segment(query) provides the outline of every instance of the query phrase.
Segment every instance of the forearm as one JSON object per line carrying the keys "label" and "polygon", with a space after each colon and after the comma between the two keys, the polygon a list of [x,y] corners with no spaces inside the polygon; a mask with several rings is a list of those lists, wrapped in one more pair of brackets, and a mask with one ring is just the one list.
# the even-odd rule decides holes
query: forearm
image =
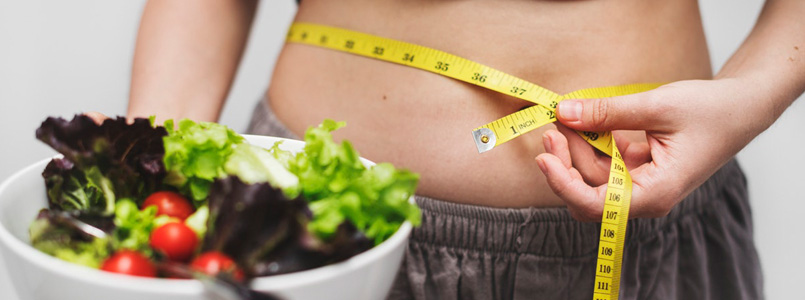
{"label": "forearm", "polygon": [[133,63],[128,117],[144,117],[156,114],[158,121],[173,118],[190,118],[195,120],[216,121],[226,98],[238,66],[247,39],[257,2],[253,0],[213,1],[149,1],[145,6],[138,34]]}
{"label": "forearm", "polygon": [[758,112],[762,112],[758,120],[756,131],[762,131],[769,127],[793,101],[805,91],[805,17],[805,1],[797,0],[768,0],[753,30],[738,50],[724,66],[716,77],[717,79],[730,78],[740,79],[749,85],[745,87],[757,103],[742,103],[738,105],[749,105]]}
{"label": "forearm", "polygon": [[[769,0],[751,34],[714,80],[684,80],[671,83],[647,92],[609,98],[578,100],[571,99],[560,102],[557,108],[557,119],[570,129],[586,131],[642,130],[646,132],[647,142],[632,152],[630,146],[621,152],[630,169],[633,185],[630,217],[659,217],[667,215],[673,207],[703,183],[762,131],[768,128],[805,89],[805,18],[805,0]],[[576,163],[576,161],[598,160],[598,164],[610,162],[587,147],[571,147],[565,137],[584,143],[579,136],[571,132],[564,135],[547,132],[544,140],[547,153],[539,154],[537,161],[553,191],[566,201],[571,212],[581,220],[600,220],[605,205],[599,201],[606,194],[607,184],[596,179],[607,173],[607,169],[594,167],[595,163]]]}

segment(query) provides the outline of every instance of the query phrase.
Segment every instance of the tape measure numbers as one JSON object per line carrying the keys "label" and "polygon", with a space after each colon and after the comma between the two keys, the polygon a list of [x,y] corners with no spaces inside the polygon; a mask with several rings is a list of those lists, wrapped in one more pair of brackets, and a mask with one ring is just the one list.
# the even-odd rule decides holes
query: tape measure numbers
{"label": "tape measure numbers", "polygon": [[[549,123],[556,121],[555,114],[555,106],[548,106],[536,105],[516,112],[475,129],[473,135],[477,148],[481,153],[492,149],[523,134]],[[662,84],[647,84],[643,83],[609,87],[583,89],[559,96],[559,101],[567,99],[587,99],[604,98],[632,94],[650,90]],[[577,131],[578,134],[596,148],[611,156],[610,132],[593,132]]]}
{"label": "tape measure numbers", "polygon": [[[339,28],[308,23],[294,23],[288,31],[287,41],[321,47],[404,65],[431,72],[476,85],[534,103],[535,105],[474,129],[472,133],[478,151],[482,153],[546,124],[556,121],[555,112],[558,103],[565,99],[586,99],[610,97],[638,93],[656,88],[661,84],[634,84],[610,87],[584,89],[561,95],[527,81],[492,68],[436,49]],[[618,299],[622,255],[631,197],[632,181],[622,157],[616,146],[614,138],[610,132],[578,132],[586,141],[612,158],[599,240],[593,300]]]}

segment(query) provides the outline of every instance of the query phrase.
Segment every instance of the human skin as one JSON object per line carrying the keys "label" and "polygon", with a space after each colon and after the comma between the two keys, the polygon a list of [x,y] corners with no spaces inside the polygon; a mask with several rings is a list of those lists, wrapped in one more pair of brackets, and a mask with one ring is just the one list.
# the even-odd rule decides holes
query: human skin
{"label": "human skin", "polygon": [[609,159],[599,155],[570,129],[590,131],[631,130],[644,130],[647,138],[645,142],[616,141],[629,168],[634,183],[630,217],[662,217],[759,134],[768,128],[805,89],[805,17],[805,1],[780,1],[767,1],[753,32],[713,80],[688,80],[671,83],[649,92],[616,98],[566,101],[559,104],[557,115],[562,125],[559,131],[548,131],[543,134],[543,141],[548,153],[540,154],[536,159],[552,189],[566,202],[570,211],[577,219],[587,221],[600,221],[603,209],[603,201],[606,188]]}
{"label": "human skin", "polygon": [[[513,112],[530,103],[424,71],[306,45],[286,44],[277,62],[268,92],[269,103],[278,116],[297,136],[326,118],[347,121],[348,126],[336,132],[336,139],[349,139],[363,156],[375,161],[388,161],[422,174],[418,194],[449,201],[497,207],[533,207],[567,206],[582,220],[601,212],[590,202],[604,199],[597,194],[601,188],[582,189],[580,183],[596,184],[602,171],[594,168],[572,168],[574,162],[594,153],[585,145],[574,143],[573,134],[562,135],[551,125],[523,136],[484,154],[478,154],[470,135],[472,129]],[[661,94],[697,95],[715,114],[734,113],[721,96],[753,88],[756,92],[743,91],[742,96],[765,95],[770,88],[729,85],[726,79],[711,80],[712,73],[696,1],[499,1],[303,0],[295,20],[342,27],[431,47],[477,61],[560,93],[582,88],[642,82],[676,82],[657,91],[677,90]],[[129,117],[155,115],[160,119],[189,117],[197,120],[216,121],[229,89],[254,11],[254,1],[219,1],[214,5],[204,2],[155,1],[147,3],[139,33],[133,71]],[[652,180],[697,174],[684,180],[677,197],[695,188],[758,133],[760,128],[739,128],[717,138],[737,141],[729,149],[705,148],[716,163],[690,164],[695,170],[665,168],[653,175]],[[765,32],[754,47],[743,46],[735,57],[766,56],[764,45],[773,33]],[[686,105],[685,99],[646,109],[650,113],[673,106],[683,115],[698,108]],[[791,14],[767,14],[763,17],[775,21],[774,28],[791,28]],[[668,161],[639,151],[635,157],[627,150],[632,167],[649,159],[655,164]],[[651,194],[636,187],[634,205],[650,203]],[[699,135],[712,137],[723,128],[696,126]],[[637,149],[646,138],[640,131],[626,139]],[[763,118],[761,124],[770,124],[780,114],[762,113],[752,117]],[[795,2],[776,1],[781,6],[799,6]],[[564,113],[560,105],[560,119],[573,126]],[[782,101],[798,93],[791,88]],[[634,175],[637,184],[642,175],[637,168]],[[598,126],[582,120],[579,126]],[[639,207],[633,217],[642,215]]]}

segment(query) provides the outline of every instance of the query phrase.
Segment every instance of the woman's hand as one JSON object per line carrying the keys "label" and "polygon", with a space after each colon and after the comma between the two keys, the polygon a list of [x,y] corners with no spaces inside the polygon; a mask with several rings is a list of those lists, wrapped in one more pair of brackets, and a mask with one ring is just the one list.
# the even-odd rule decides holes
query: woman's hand
{"label": "woman's hand", "polygon": [[590,146],[571,129],[587,131],[644,130],[647,142],[636,142],[623,138],[622,133],[615,132],[616,142],[632,175],[633,187],[630,217],[658,217],[666,215],[675,205],[700,185],[777,118],[770,110],[759,107],[766,101],[757,101],[772,94],[752,94],[746,90],[763,91],[763,87],[750,89],[746,86],[757,83],[746,79],[729,78],[716,80],[700,80],[675,82],[644,93],[601,99],[562,101],[557,108],[558,126],[561,133],[553,130],[545,133],[543,141],[547,152],[535,158],[553,191],[562,198],[575,218],[584,221],[600,221],[603,209],[610,159]]}
{"label": "woman's hand", "polygon": [[[633,178],[633,187],[630,217],[657,217],[666,215],[674,206],[701,184],[754,138],[773,123],[791,103],[805,91],[805,20],[801,17],[805,11],[805,1],[795,0],[767,1],[755,26],[743,44],[723,67],[715,80],[696,80],[675,82],[644,93],[606,99],[582,100],[565,100],[559,104],[557,116],[562,125],[572,129],[588,131],[645,130],[647,142],[631,142],[616,135],[616,142]],[[536,158],[553,191],[566,202],[571,213],[579,220],[600,221],[602,213],[610,158],[599,155],[573,132],[559,126],[563,134],[555,131],[546,132],[544,138],[546,152]]]}
{"label": "woman's hand", "polygon": [[100,125],[101,124],[107,119],[109,119],[109,117],[99,112],[95,111],[90,111],[83,114],[93,120],[96,124]]}

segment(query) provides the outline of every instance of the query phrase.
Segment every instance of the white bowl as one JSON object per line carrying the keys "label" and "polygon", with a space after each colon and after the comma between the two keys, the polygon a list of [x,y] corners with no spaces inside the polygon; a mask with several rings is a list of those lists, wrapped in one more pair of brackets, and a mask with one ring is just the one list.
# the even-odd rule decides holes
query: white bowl
{"label": "white bowl", "polygon": [[[106,272],[66,262],[43,253],[32,247],[29,242],[28,227],[35,218],[39,210],[47,206],[46,192],[41,174],[50,158],[27,167],[11,176],[0,185],[0,245],[9,276],[20,299],[63,299],[150,299],[212,299],[199,282],[192,280],[142,278]],[[310,270],[275,276],[257,278],[250,283],[253,289],[272,293],[284,299],[383,299],[389,291],[401,262],[411,229],[411,223],[405,222],[396,233],[384,242],[369,250],[342,262]],[[304,142],[271,137],[244,135],[251,144],[268,148],[278,141],[283,141],[280,148],[295,152],[302,151]],[[370,166],[375,164],[363,158],[364,165]]]}

